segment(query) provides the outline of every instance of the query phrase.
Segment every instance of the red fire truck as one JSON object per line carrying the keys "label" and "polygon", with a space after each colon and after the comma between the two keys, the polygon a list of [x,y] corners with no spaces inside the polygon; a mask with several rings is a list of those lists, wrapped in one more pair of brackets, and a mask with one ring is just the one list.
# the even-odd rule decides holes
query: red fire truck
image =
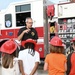
{"label": "red fire truck", "polygon": [[[16,40],[17,41],[18,41],[17,39],[17,35],[18,31],[21,27],[25,26],[25,21],[26,17],[32,17],[34,24],[33,22],[33,27],[37,30],[39,38],[37,42],[38,45],[36,49],[40,54],[40,57],[42,58],[46,57],[45,56],[49,51],[49,47],[50,47],[49,45],[50,39],[54,37],[56,35],[60,37],[60,39],[61,37],[64,43],[65,41],[66,47],[67,49],[70,45],[69,40],[73,38],[75,35],[75,13],[74,6],[75,8],[75,3],[68,2],[56,4],[52,4],[54,3],[47,1],[49,0],[26,0],[24,1],[13,3],[11,3],[5,10],[1,10],[0,13],[0,41],[5,40],[12,38]],[[67,51],[69,50],[65,50]]]}

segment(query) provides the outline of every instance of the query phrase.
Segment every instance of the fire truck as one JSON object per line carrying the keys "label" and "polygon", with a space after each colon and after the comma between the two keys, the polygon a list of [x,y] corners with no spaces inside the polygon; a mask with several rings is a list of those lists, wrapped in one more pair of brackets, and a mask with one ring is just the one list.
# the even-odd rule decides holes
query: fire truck
{"label": "fire truck", "polygon": [[0,42],[2,43],[1,41],[5,40],[5,41],[11,38],[15,39],[18,43],[19,41],[17,39],[17,35],[20,28],[25,26],[25,20],[27,17],[31,17],[33,20],[33,27],[37,30],[38,36],[39,37],[37,41],[37,45],[36,49],[40,54],[40,56],[42,59],[45,58],[46,54],[50,53],[49,52],[50,45],[49,44],[50,40],[55,36],[59,36],[63,41],[66,45],[66,50],[67,48],[66,52],[68,52],[68,51],[67,47],[68,49],[70,45],[70,39],[72,39],[75,35],[75,13],[74,6],[75,8],[75,3],[67,2],[56,4],[53,3],[47,0],[26,0],[24,1],[12,3],[4,10],[1,10],[0,13]]}

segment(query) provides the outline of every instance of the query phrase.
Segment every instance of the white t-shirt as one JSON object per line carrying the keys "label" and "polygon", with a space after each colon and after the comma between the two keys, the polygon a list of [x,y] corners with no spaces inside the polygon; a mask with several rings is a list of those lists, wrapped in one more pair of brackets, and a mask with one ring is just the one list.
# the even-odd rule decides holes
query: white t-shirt
{"label": "white t-shirt", "polygon": [[13,68],[6,68],[2,67],[2,75],[20,75],[19,67],[18,63],[18,59],[16,58],[14,58],[13,61]]}
{"label": "white t-shirt", "polygon": [[[30,74],[32,70],[35,65],[35,62],[40,62],[40,56],[38,52],[36,51],[35,50],[35,55],[33,57],[32,55],[28,53],[29,49],[25,49],[25,50],[19,52],[19,59],[23,61],[24,72],[29,75]],[[33,75],[37,75],[37,71],[36,73]]]}

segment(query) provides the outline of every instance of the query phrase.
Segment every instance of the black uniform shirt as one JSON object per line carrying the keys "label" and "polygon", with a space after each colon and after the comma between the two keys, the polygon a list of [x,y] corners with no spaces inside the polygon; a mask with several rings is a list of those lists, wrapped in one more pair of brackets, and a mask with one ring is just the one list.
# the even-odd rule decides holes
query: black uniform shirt
{"label": "black uniform shirt", "polygon": [[[29,32],[24,34],[22,39],[21,40],[21,41],[26,40],[29,38],[36,40],[38,39],[38,35],[36,30],[34,28],[30,28],[30,31]],[[25,30],[28,28],[24,27],[20,29],[18,33],[18,36]]]}

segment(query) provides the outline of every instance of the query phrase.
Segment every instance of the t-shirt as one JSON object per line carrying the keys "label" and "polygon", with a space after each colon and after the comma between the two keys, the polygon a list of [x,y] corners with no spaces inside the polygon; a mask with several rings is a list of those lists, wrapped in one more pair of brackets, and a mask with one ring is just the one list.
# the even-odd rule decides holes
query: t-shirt
{"label": "t-shirt", "polygon": [[[38,39],[38,35],[36,30],[34,28],[30,28],[30,31],[29,32],[24,34],[22,40],[20,41],[26,40],[30,38],[36,40]],[[28,28],[24,27],[20,29],[18,33],[18,36],[25,30]]]}
{"label": "t-shirt", "polygon": [[19,67],[18,63],[18,59],[16,58],[14,58],[13,61],[13,68],[8,67],[10,68],[6,68],[2,67],[2,75],[20,75]]}
{"label": "t-shirt", "polygon": [[[27,52],[29,52],[29,49],[25,49],[25,50],[19,52],[19,60],[22,60],[23,62],[24,72],[29,75],[34,67],[35,66],[35,62],[40,62],[40,56],[38,52],[36,51],[35,50],[35,55],[33,56]],[[37,75],[37,71],[36,73],[33,75]],[[31,49],[30,48],[30,50],[31,50]]]}
{"label": "t-shirt", "polygon": [[45,59],[45,62],[48,63],[48,67],[49,75],[64,75],[65,73],[65,64],[67,61],[66,60],[66,56],[63,54],[51,53],[47,55]]}

